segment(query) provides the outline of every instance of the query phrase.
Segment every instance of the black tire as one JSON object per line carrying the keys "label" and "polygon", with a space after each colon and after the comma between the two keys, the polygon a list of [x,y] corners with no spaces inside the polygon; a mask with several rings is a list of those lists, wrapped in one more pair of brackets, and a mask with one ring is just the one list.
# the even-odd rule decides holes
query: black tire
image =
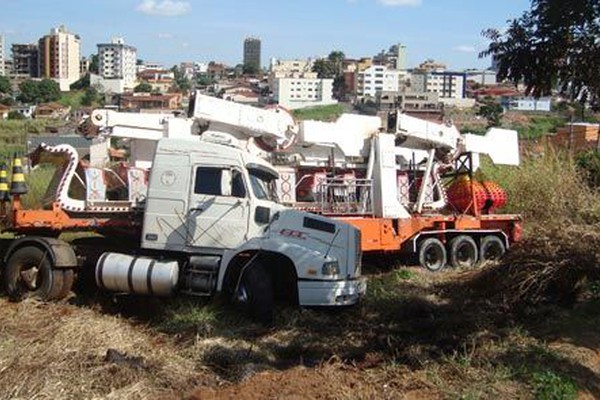
{"label": "black tire", "polygon": [[482,238],[480,243],[479,250],[479,258],[480,262],[500,259],[506,251],[506,247],[504,241],[497,236],[489,235]]}
{"label": "black tire", "polygon": [[16,250],[9,258],[5,267],[4,282],[7,293],[10,299],[14,301],[18,301],[26,297],[34,297],[45,301],[58,299],[63,287],[63,272],[53,268],[52,261],[49,255],[44,251],[38,247],[28,246]]}
{"label": "black tire", "polygon": [[59,271],[63,273],[63,283],[60,291],[57,296],[57,299],[62,299],[68,296],[72,289],[75,278],[75,271],[72,269],[64,269]]}
{"label": "black tire", "polygon": [[449,257],[450,265],[454,268],[467,268],[474,267],[478,262],[478,247],[475,241],[472,237],[465,235],[459,235],[452,239],[449,244]]}
{"label": "black tire", "polygon": [[442,242],[436,238],[429,238],[424,240],[420,243],[418,256],[420,265],[429,270],[435,272],[439,271],[445,267],[447,260],[447,255],[446,250]]}
{"label": "black tire", "polygon": [[272,325],[273,321],[273,305],[274,301],[273,290],[273,286],[271,277],[260,262],[254,262],[243,270],[239,285],[236,291],[235,296],[236,301],[243,306],[250,316],[257,321],[266,326]]}

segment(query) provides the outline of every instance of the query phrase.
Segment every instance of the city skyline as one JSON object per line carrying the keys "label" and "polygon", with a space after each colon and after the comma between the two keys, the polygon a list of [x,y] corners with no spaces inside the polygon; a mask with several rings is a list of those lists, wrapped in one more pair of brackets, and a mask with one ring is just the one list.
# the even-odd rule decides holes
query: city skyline
{"label": "city skyline", "polygon": [[478,59],[478,53],[487,46],[481,30],[492,27],[502,28],[508,19],[518,17],[530,5],[528,0],[514,0],[492,4],[473,1],[411,0],[330,0],[326,3],[313,0],[291,3],[274,1],[196,0],[189,1],[163,0],[90,1],[83,7],[68,0],[51,4],[32,0],[0,0],[0,6],[3,11],[0,17],[0,34],[5,35],[6,57],[10,57],[10,44],[15,43],[33,43],[51,28],[63,24],[73,33],[80,35],[82,44],[82,54],[86,56],[97,53],[97,43],[107,43],[114,36],[123,36],[127,43],[137,47],[139,58],[168,66],[184,61],[218,61],[232,65],[241,64],[243,56],[243,40],[250,35],[262,39],[262,66],[267,66],[270,58],[302,58],[324,56],[333,50],[343,50],[348,57],[372,56],[398,42],[407,46],[407,67],[414,67],[426,59],[433,58],[455,69],[490,66],[490,59]]}

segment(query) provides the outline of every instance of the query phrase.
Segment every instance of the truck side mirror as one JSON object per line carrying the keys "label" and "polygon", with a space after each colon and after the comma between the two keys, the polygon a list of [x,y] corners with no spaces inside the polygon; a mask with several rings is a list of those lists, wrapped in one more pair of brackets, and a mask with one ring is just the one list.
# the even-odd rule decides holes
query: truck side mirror
{"label": "truck side mirror", "polygon": [[270,208],[261,206],[257,206],[255,210],[255,214],[254,218],[255,222],[261,224],[265,224],[270,222]]}

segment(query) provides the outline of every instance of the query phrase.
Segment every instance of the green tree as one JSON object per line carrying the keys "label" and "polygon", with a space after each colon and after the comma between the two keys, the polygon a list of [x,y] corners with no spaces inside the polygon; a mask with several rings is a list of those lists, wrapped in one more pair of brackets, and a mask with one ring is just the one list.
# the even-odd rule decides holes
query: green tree
{"label": "green tree", "polygon": [[343,73],[343,61],[345,60],[345,56],[344,52],[337,50],[338,51],[333,51],[329,54],[327,59],[331,65],[331,69],[333,70],[336,77],[342,75]]}
{"label": "green tree", "polygon": [[182,72],[180,68],[174,65],[171,69],[171,73],[172,71],[174,75],[175,87],[175,91],[187,92],[191,87],[191,83],[190,82],[185,76]]}
{"label": "green tree", "polygon": [[40,94],[39,91],[39,86],[38,82],[29,79],[24,81],[19,84],[19,88],[20,92],[17,98],[20,101],[24,103],[39,103]]}
{"label": "green tree", "polygon": [[39,91],[41,102],[49,102],[56,101],[61,98],[61,93],[59,84],[53,80],[49,79],[44,79],[39,82]]}
{"label": "green tree", "polygon": [[17,111],[10,111],[8,114],[8,119],[11,120],[22,120],[26,118],[25,116]]}
{"label": "green tree", "polygon": [[492,100],[484,100],[484,103],[478,108],[477,115],[484,117],[487,121],[487,127],[498,127],[501,123],[502,116],[504,112],[503,107],[498,103]]}
{"label": "green tree", "polygon": [[498,78],[522,83],[526,86],[526,92],[537,97],[550,94],[557,86],[561,93],[581,102],[588,100],[597,109],[600,105],[600,51],[600,4],[599,0],[532,0],[530,10],[524,12],[520,18],[509,21],[509,28],[503,32],[497,29],[488,29],[482,33],[492,42],[479,56],[493,56],[498,64]]}
{"label": "green tree", "polygon": [[5,98],[0,99],[0,104],[2,104],[6,106],[12,106],[16,105],[16,102],[14,98],[10,96],[3,97]]}
{"label": "green tree", "polygon": [[93,104],[98,102],[99,95],[97,89],[91,86],[86,89],[84,94],[81,100],[81,104],[84,106],[90,106]]}
{"label": "green tree", "polygon": [[86,75],[70,85],[70,90],[81,90],[90,87],[90,73],[86,74]]}
{"label": "green tree", "polygon": [[7,76],[0,76],[0,94],[10,94],[12,93],[10,81]]}
{"label": "green tree", "polygon": [[335,98],[339,99],[343,99],[347,90],[346,81],[343,75],[342,75],[335,77],[333,83],[333,94]]}
{"label": "green tree", "polygon": [[141,83],[137,85],[134,89],[134,92],[137,93],[150,93],[152,90],[152,85],[146,82],[141,82]]}
{"label": "green tree", "polygon": [[245,63],[243,66],[242,71],[244,75],[257,75],[260,70],[259,66],[254,63]]}
{"label": "green tree", "polygon": [[91,73],[98,74],[99,72],[99,58],[97,54],[92,54],[90,57],[89,72]]}
{"label": "green tree", "polygon": [[18,100],[25,103],[32,103],[36,104],[48,102],[57,101],[61,96],[60,88],[58,83],[50,79],[44,79],[40,81],[26,80],[19,85],[20,93],[18,97]]}
{"label": "green tree", "polygon": [[313,64],[312,71],[317,73],[319,79],[331,79],[335,77],[335,72],[332,63],[327,59],[317,59]]}
{"label": "green tree", "polygon": [[341,51],[331,51],[327,58],[317,59],[313,64],[312,70],[317,73],[319,78],[324,79],[335,79],[335,78],[343,75],[343,62],[345,59],[345,54]]}
{"label": "green tree", "polygon": [[207,86],[213,84],[214,82],[208,75],[204,74],[197,77],[196,82],[199,86]]}
{"label": "green tree", "polygon": [[341,99],[345,96],[346,88],[345,80],[343,76],[343,62],[345,59],[345,54],[341,51],[331,51],[327,58],[314,60],[312,71],[317,73],[318,77],[321,79],[334,79],[333,86],[334,98]]}

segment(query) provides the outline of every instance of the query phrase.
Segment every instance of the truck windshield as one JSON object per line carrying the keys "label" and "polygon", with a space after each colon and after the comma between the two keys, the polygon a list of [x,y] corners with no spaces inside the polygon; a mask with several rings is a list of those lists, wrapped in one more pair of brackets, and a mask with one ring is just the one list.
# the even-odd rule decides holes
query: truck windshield
{"label": "truck windshield", "polygon": [[268,200],[278,202],[277,191],[276,193],[275,177],[268,174],[262,171],[253,169],[249,169],[249,173],[252,190],[256,198],[263,200]]}

